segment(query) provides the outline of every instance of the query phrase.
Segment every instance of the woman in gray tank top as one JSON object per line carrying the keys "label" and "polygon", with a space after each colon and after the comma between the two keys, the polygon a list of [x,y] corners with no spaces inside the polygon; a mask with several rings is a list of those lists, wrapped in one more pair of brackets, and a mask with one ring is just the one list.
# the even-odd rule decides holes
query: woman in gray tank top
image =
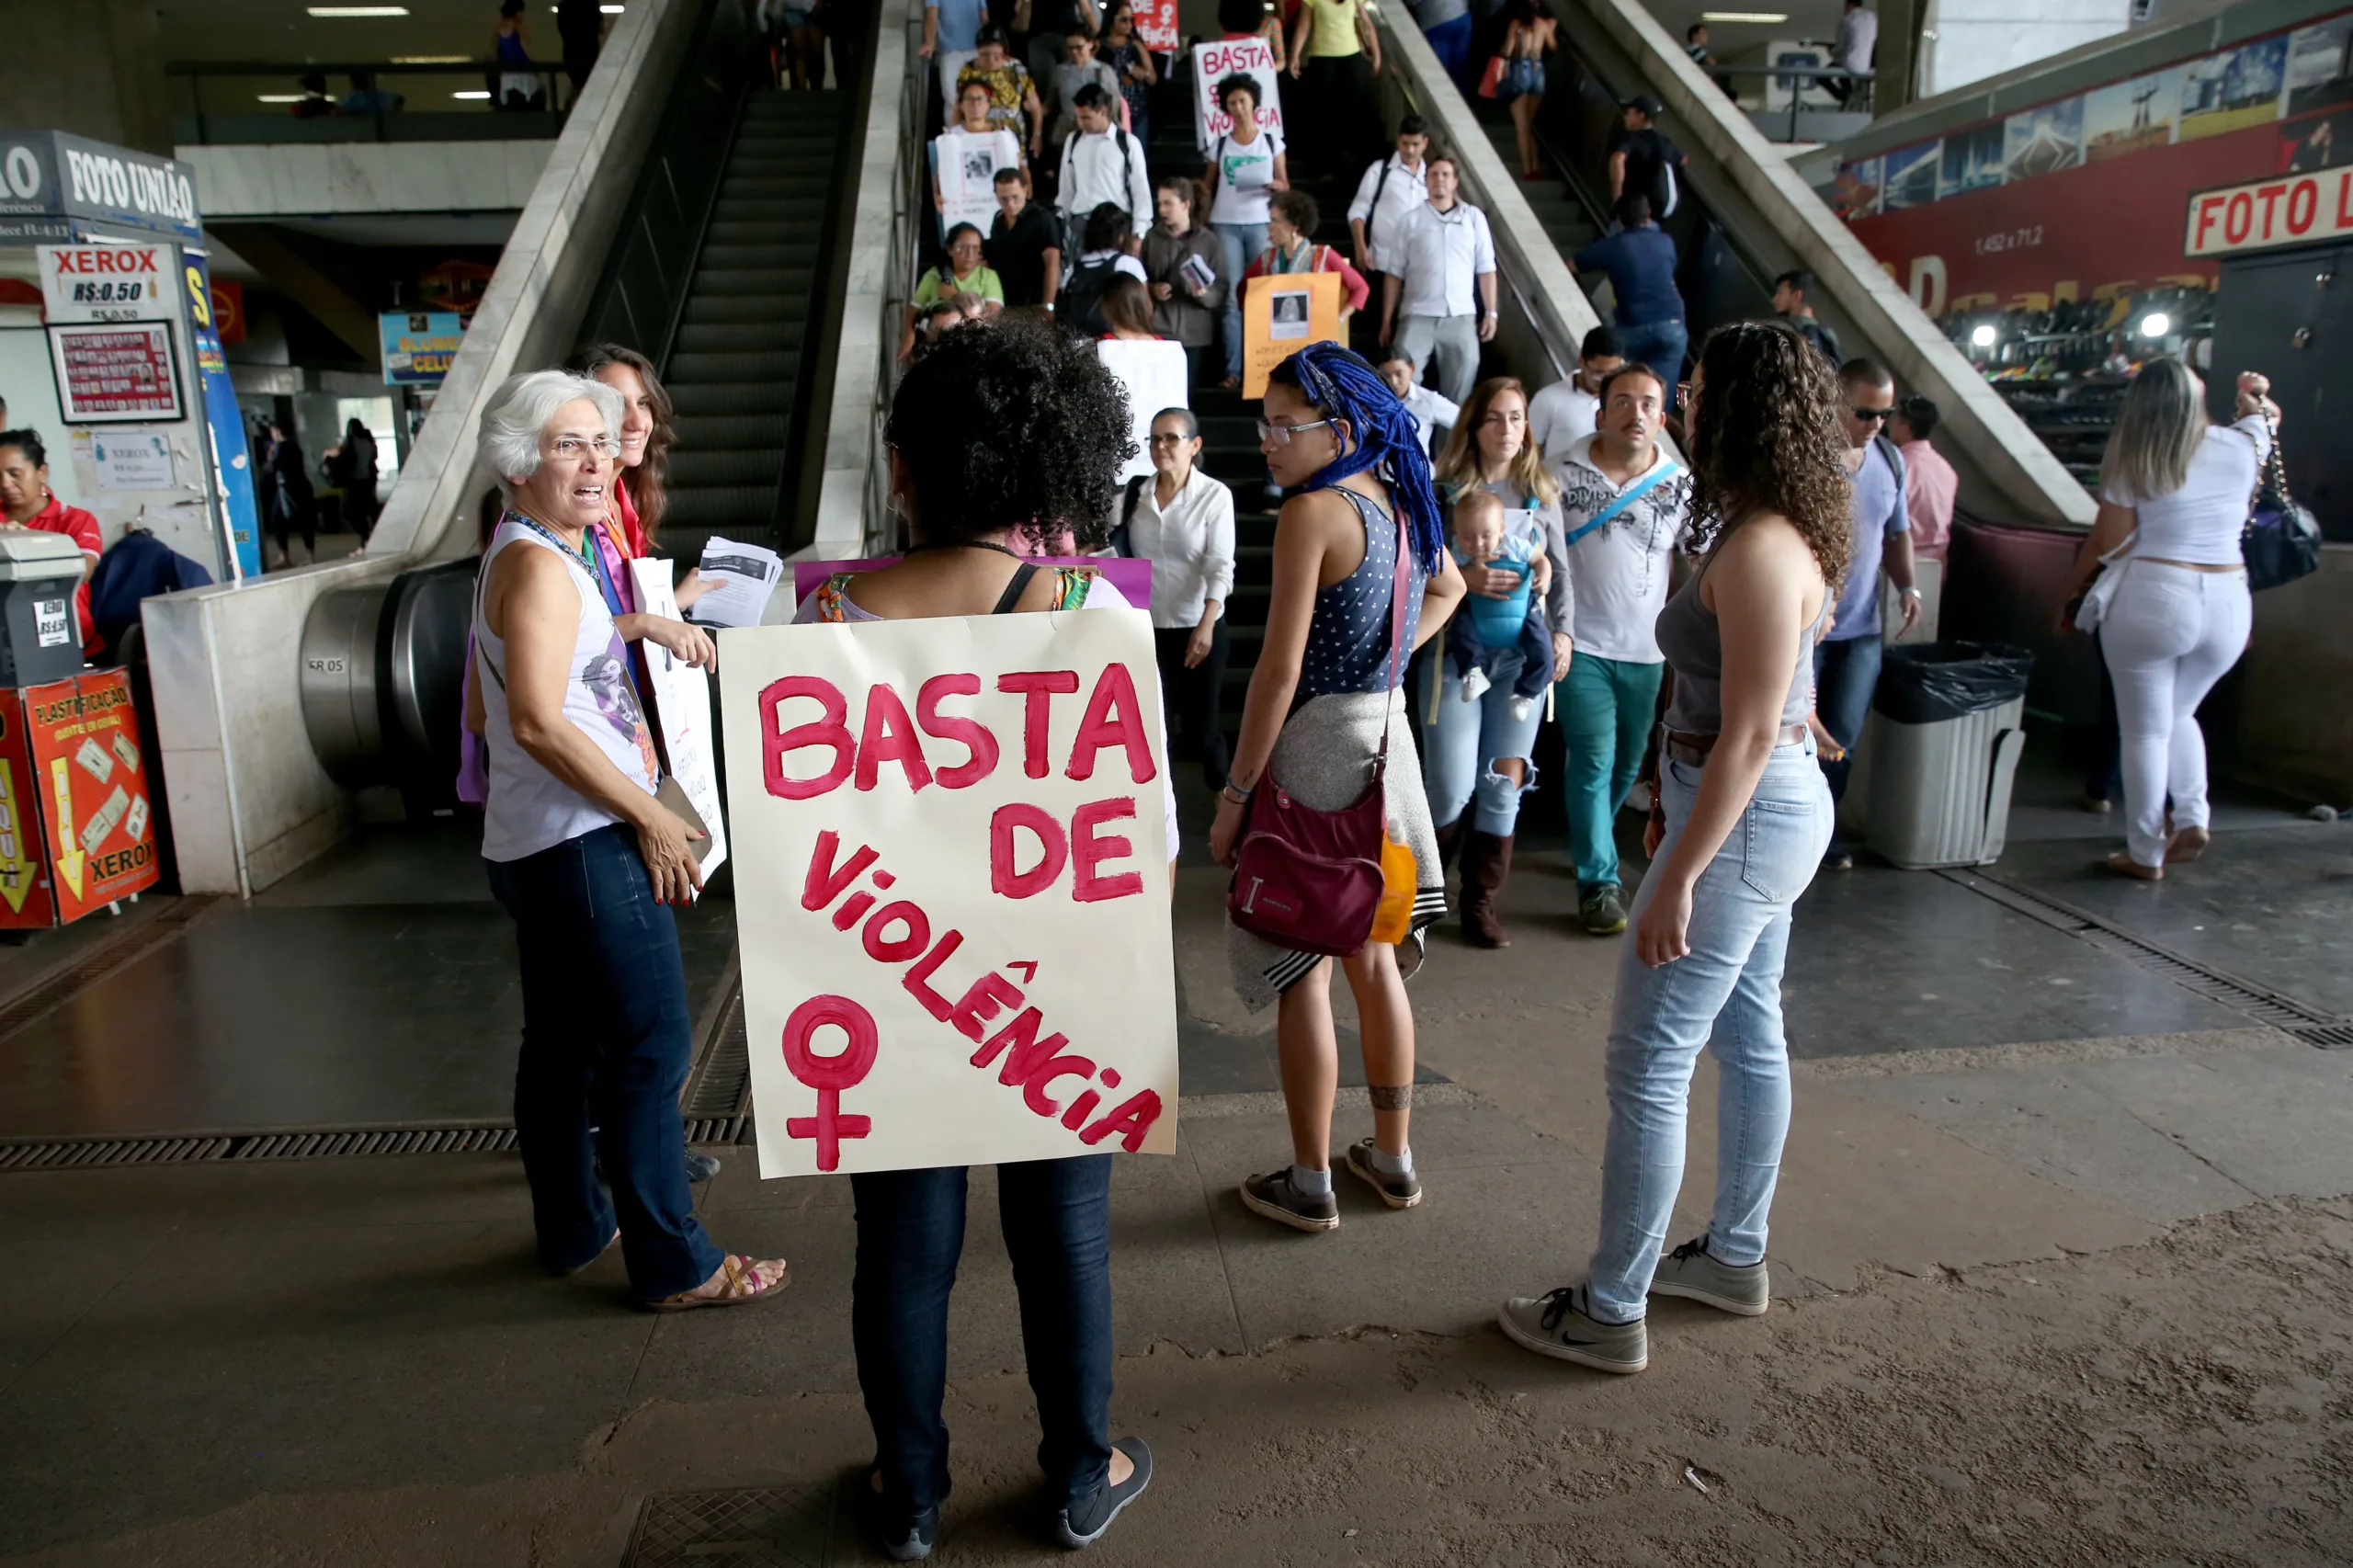
{"label": "woman in gray tank top", "polygon": [[[1811,881],[1831,834],[1833,809],[1804,722],[1812,705],[1812,652],[1850,555],[1848,492],[1830,369],[1805,341],[1779,324],[1745,323],[1711,334],[1685,396],[1694,483],[1690,517],[1706,558],[1657,619],[1657,637],[1675,680],[1647,846],[1654,857],[1633,904],[1634,939],[1621,955],[1606,1065],[1611,1116],[1605,1153],[1600,1235],[1586,1281],[1505,1302],[1498,1316],[1506,1335],[1530,1350],[1615,1373],[1636,1373],[1647,1366],[1646,1297],[1682,1296],[1745,1316],[1767,1311],[1766,1224],[1790,1114],[1789,1070],[1779,994],[1793,904]],[[1699,1051],[1712,1043],[1720,1073],[1717,1194],[1706,1233],[1660,1256],[1684,1168],[1688,1092]]]}

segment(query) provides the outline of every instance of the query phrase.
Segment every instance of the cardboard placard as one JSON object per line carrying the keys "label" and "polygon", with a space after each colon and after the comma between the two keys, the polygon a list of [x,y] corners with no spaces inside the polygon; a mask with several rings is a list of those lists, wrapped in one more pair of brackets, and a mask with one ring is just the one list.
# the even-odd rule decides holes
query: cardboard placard
{"label": "cardboard placard", "polygon": [[722,708],[737,866],[736,907],[762,1176],[999,1163],[1117,1151],[1166,1153],[1174,1149],[1177,1061],[1164,791],[1166,763],[1149,614],[1123,609],[728,630],[721,634]]}
{"label": "cardboard placard", "polygon": [[54,925],[57,917],[44,848],[47,839],[19,692],[0,690],[0,928],[46,928]]}
{"label": "cardboard placard", "polygon": [[[146,776],[127,673],[111,669],[17,692],[27,741],[28,779],[21,790],[13,776],[8,779],[11,817],[39,814],[40,856],[57,920],[65,923],[154,884],[161,879],[153,828],[152,790]],[[7,846],[0,844],[0,895],[6,895]]]}
{"label": "cardboard placard", "polygon": [[[706,880],[727,859],[728,849],[712,740],[709,672],[686,665],[651,639],[640,642],[648,678],[647,698],[668,768],[704,823],[710,844],[699,861]],[[676,603],[668,560],[642,558],[630,562],[639,608],[645,614],[678,620],[684,619]]]}
{"label": "cardboard placard", "polygon": [[995,175],[1002,169],[1020,167],[1020,145],[1011,131],[1001,130],[977,136],[955,129],[933,140],[934,174],[944,204],[939,212],[941,240],[959,223],[972,223],[985,240],[999,211],[995,187]]}
{"label": "cardboard placard", "polygon": [[[1107,556],[1038,559],[1040,566],[1084,566],[1102,572],[1131,606],[1146,607],[1151,601],[1152,564],[1148,560]],[[795,560],[792,564],[795,608],[833,575],[868,572],[897,562],[899,556],[839,560]]]}
{"label": "cardboard placard", "polygon": [[1178,0],[1139,0],[1132,9],[1136,34],[1148,51],[1158,55],[1173,55],[1180,41]]}
{"label": "cardboard placard", "polygon": [[1244,304],[1245,368],[1243,395],[1247,399],[1263,399],[1271,369],[1296,351],[1316,341],[1342,342],[1339,311],[1341,278],[1337,273],[1301,273],[1246,278]]}
{"label": "cardboard placard", "polygon": [[1288,139],[1282,115],[1279,77],[1271,45],[1261,36],[1244,39],[1200,42],[1193,49],[1197,145],[1205,154],[1220,136],[1231,131],[1233,120],[1216,98],[1217,85],[1228,75],[1239,74],[1252,77],[1261,90],[1256,116],[1260,128]]}

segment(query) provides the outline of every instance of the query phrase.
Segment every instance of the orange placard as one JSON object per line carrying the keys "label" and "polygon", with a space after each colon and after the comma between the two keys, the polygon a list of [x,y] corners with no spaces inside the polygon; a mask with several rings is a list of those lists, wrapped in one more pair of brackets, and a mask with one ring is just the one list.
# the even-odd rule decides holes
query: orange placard
{"label": "orange placard", "polygon": [[0,928],[45,928],[56,924],[47,861],[42,849],[45,831],[38,794],[32,788],[34,776],[20,692],[0,690]]}
{"label": "orange placard", "polygon": [[1246,278],[1244,306],[1245,398],[1263,399],[1271,369],[1297,350],[1315,341],[1342,342],[1339,304],[1341,279],[1337,273],[1300,273]]}
{"label": "orange placard", "polygon": [[28,807],[38,807],[41,827],[40,842],[59,920],[64,923],[154,884],[159,879],[153,801],[127,673],[111,669],[21,691],[29,756]]}

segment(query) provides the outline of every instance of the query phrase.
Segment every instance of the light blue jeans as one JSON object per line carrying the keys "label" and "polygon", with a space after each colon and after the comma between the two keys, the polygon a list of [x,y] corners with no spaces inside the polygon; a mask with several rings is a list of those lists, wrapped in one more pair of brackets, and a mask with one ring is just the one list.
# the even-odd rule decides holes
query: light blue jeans
{"label": "light blue jeans", "polygon": [[[1460,682],[1449,673],[1444,674],[1437,705],[1437,721],[1425,731],[1425,783],[1434,825],[1445,827],[1472,809],[1469,828],[1503,837],[1514,835],[1521,794],[1537,781],[1532,750],[1544,709],[1539,700],[1526,720],[1515,721],[1510,713],[1512,688],[1525,662],[1516,651],[1505,651],[1492,665],[1490,688],[1475,703],[1461,700]],[[1493,767],[1495,760],[1518,757],[1526,761],[1525,783],[1517,783]]]}
{"label": "light blue jeans", "polygon": [[[1686,957],[1657,970],[1644,964],[1630,938],[1622,948],[1605,1072],[1611,1111],[1604,1163],[1600,1236],[1589,1276],[1595,1316],[1606,1322],[1641,1319],[1684,1175],[1688,1091],[1699,1051],[1710,1046],[1719,1062],[1717,1192],[1708,1231],[1709,1255],[1733,1267],[1758,1263],[1766,1256],[1767,1221],[1790,1117],[1790,1078],[1781,1006],[1781,984],[1793,904],[1813,880],[1826,847],[1834,814],[1828,790],[1809,742],[1777,747],[1748,806],[1695,887]],[[1688,822],[1702,772],[1669,757],[1660,767],[1666,828],[1658,860],[1664,861]],[[1658,889],[1658,878],[1647,876],[1632,907],[1637,926]]]}
{"label": "light blue jeans", "polygon": [[1267,232],[1266,224],[1213,223],[1211,227],[1222,244],[1222,278],[1229,288],[1222,314],[1222,346],[1227,375],[1239,378],[1243,368],[1243,286],[1245,270],[1267,246]]}

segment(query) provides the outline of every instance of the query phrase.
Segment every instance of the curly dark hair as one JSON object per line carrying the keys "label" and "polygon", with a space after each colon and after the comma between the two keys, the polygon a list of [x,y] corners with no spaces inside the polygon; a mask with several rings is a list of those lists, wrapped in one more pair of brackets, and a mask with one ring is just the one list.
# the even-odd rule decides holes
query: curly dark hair
{"label": "curly dark hair", "polygon": [[622,477],[649,547],[658,546],[660,529],[667,512],[666,488],[667,457],[676,438],[675,407],[650,358],[633,348],[614,343],[597,343],[580,347],[563,362],[563,369],[574,374],[598,380],[600,370],[620,365],[636,372],[647,394],[654,421],[640,464]]}
{"label": "curly dark hair", "polygon": [[1697,362],[1704,391],[1687,441],[1694,477],[1689,515],[1697,549],[1712,549],[1727,528],[1753,510],[1769,510],[1786,517],[1805,540],[1835,595],[1852,557],[1851,488],[1843,458],[1849,447],[1836,414],[1838,393],[1834,371],[1805,338],[1777,321],[1731,323],[1709,334]]}
{"label": "curly dark hair", "polygon": [[1046,319],[1002,317],[951,332],[910,369],[896,390],[885,439],[903,465],[911,528],[922,543],[956,543],[1011,527],[1042,543],[1061,528],[1069,528],[1081,551],[1097,550],[1108,540],[1110,504],[1120,472],[1135,453],[1128,396],[1122,382],[1104,364],[1094,343]]}

